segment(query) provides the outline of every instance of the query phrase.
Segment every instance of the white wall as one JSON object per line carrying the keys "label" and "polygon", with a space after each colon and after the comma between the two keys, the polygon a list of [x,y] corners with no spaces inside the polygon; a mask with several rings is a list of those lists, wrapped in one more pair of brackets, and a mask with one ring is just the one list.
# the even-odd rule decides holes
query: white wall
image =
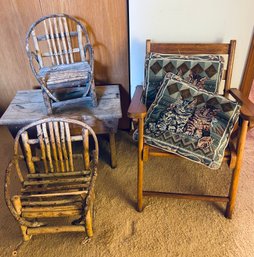
{"label": "white wall", "polygon": [[254,0],[214,0],[210,1],[202,0],[129,0],[130,40],[130,55],[131,91],[132,95],[137,84],[142,84],[144,75],[145,40],[148,39],[159,42],[205,42],[229,42],[230,39],[237,39],[237,44],[235,62],[232,82],[234,87],[238,87],[240,83],[242,74],[244,67],[253,30],[254,20]]}

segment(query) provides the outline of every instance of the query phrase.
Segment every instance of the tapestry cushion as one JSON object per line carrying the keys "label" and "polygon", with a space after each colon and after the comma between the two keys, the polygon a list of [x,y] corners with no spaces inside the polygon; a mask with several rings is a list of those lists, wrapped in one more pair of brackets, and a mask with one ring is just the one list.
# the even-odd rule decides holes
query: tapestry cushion
{"label": "tapestry cushion", "polygon": [[209,92],[217,93],[222,76],[224,60],[222,56],[216,55],[194,55],[190,56],[176,55],[165,54],[155,53],[152,52],[146,56],[145,63],[145,96],[144,102],[148,109],[154,100],[160,86],[166,73],[171,72],[179,76],[188,82],[200,89],[204,89]]}
{"label": "tapestry cushion", "polygon": [[239,117],[240,106],[236,103],[222,96],[198,89],[182,79],[178,76],[172,73],[167,73],[154,102],[149,109],[145,121],[144,136],[146,144],[150,145],[169,152],[177,154],[191,160],[207,166],[212,169],[218,169],[222,163],[225,149],[228,144],[229,138],[235,123]]}

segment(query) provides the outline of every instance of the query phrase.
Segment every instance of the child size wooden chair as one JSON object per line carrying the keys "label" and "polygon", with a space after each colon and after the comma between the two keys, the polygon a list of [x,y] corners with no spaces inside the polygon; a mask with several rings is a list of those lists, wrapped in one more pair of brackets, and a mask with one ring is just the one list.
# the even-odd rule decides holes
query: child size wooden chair
{"label": "child size wooden chair", "polygon": [[[231,81],[236,43],[234,39],[227,43],[215,43],[211,44],[199,43],[192,44],[156,43],[147,40],[146,45],[145,78],[144,86],[137,87],[128,110],[128,116],[138,122],[138,156],[137,179],[137,211],[143,211],[143,196],[160,196],[187,199],[223,202],[227,204],[225,216],[231,218],[235,203],[238,184],[247,130],[249,122],[254,116],[254,105],[236,89],[231,89]],[[227,162],[232,172],[232,179],[228,194],[224,196],[191,194],[159,191],[143,190],[144,170],[144,162],[148,161],[150,156],[159,157],[183,157],[215,169],[219,168],[223,160]],[[228,100],[230,94],[241,104]],[[240,111],[240,115],[238,127],[236,122]],[[230,136],[234,128],[235,130]]]}
{"label": "child size wooden chair", "polygon": [[53,14],[41,18],[31,25],[27,33],[26,40],[26,50],[29,60],[31,69],[41,87],[46,107],[49,115],[53,112],[53,102],[65,101],[70,99],[84,97],[84,100],[91,100],[94,107],[98,104],[95,91],[94,76],[94,60],[93,49],[90,43],[87,31],[85,27],[78,20],[71,16],[64,14]]}
{"label": "child size wooden chair", "polygon": [[[11,213],[18,222],[20,226],[24,241],[28,241],[33,235],[44,233],[81,232],[86,233],[88,237],[93,237],[92,223],[93,205],[95,196],[94,193],[94,185],[97,174],[98,152],[98,145],[97,138],[93,130],[83,122],[75,120],[62,118],[47,118],[33,123],[23,128],[17,133],[14,144],[14,156],[6,171],[5,182],[5,201]],[[59,218],[63,217],[72,217],[71,224],[65,222],[63,225],[48,225],[40,219]],[[13,195],[13,178],[12,174],[15,170],[20,181],[20,190]],[[71,127],[75,131],[75,135],[71,133]]]}

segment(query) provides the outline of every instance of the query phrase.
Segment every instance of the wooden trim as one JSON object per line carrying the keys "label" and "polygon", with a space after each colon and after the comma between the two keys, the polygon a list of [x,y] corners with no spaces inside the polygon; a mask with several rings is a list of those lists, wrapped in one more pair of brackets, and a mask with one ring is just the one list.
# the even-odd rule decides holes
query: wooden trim
{"label": "wooden trim", "polygon": [[243,94],[244,95],[248,97],[253,83],[254,77],[254,34],[253,32],[252,40],[251,42],[247,60],[245,66],[245,68],[241,84],[240,89]]}

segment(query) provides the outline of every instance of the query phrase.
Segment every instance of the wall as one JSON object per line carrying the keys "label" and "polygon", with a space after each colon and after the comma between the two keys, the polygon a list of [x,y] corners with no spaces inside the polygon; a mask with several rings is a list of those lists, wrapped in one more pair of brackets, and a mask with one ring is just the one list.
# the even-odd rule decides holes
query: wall
{"label": "wall", "polygon": [[237,45],[235,61],[232,82],[233,87],[239,87],[252,34],[254,22],[253,16],[254,4],[254,0],[215,0],[211,1],[197,0],[155,0],[129,0],[130,40],[130,62],[131,84],[131,94],[133,94],[135,87],[143,82],[144,72],[145,40],[148,39],[159,42],[184,42],[188,43],[197,42],[227,42],[231,39],[237,39]]}

